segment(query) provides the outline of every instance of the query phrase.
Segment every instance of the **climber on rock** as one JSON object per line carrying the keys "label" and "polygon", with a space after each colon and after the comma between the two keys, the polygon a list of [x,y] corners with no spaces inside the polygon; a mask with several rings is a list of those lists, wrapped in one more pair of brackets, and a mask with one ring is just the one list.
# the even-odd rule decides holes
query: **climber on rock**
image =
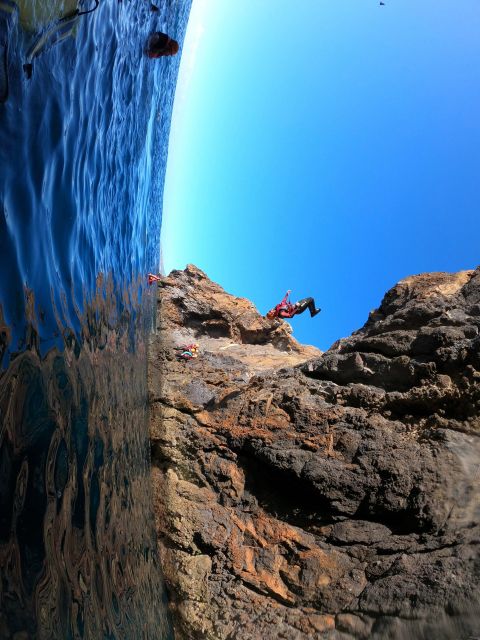
{"label": "climber on rock", "polygon": [[313,317],[319,313],[321,309],[315,307],[315,303],[313,297],[304,298],[292,304],[289,300],[289,296],[292,290],[288,290],[282,301],[278,304],[266,314],[266,317],[271,320],[278,318],[291,318],[296,315],[303,313],[308,307],[311,317]]}

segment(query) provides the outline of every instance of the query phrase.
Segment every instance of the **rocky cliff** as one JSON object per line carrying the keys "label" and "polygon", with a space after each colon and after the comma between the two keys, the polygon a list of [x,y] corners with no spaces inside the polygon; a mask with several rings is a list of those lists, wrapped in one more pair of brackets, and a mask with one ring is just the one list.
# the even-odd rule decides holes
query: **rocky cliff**
{"label": "rocky cliff", "polygon": [[[284,321],[267,322],[248,301],[228,295],[195,266],[165,276],[158,288],[158,327],[150,348],[151,439],[157,526],[160,550],[179,639],[386,639],[466,639],[480,635],[479,491],[480,469],[480,269],[453,274],[435,273],[406,278],[389,291],[361,330],[338,342],[326,353],[297,344]],[[201,345],[198,359],[180,362],[173,347],[194,341]]]}

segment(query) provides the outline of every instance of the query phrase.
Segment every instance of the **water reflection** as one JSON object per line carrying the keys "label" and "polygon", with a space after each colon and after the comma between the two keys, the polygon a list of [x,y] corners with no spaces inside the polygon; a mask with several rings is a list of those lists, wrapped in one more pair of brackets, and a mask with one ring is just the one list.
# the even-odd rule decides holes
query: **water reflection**
{"label": "water reflection", "polygon": [[[143,44],[152,30],[168,30],[182,42],[190,1],[160,4],[160,11],[153,16],[148,2],[103,2],[89,20],[80,20],[76,39],[67,41],[36,58],[31,81],[21,72],[28,38],[19,21],[9,20],[2,35],[8,38],[9,101],[0,108],[0,638],[16,640],[81,638],[156,639],[170,638],[163,585],[157,562],[150,481],[147,417],[146,341],[153,314],[153,301],[144,287],[144,275],[156,268],[162,195],[172,103],[179,60],[157,60],[155,65],[142,54]],[[35,21],[49,2],[20,3]]]}
{"label": "water reflection", "polygon": [[64,350],[52,349],[42,358],[38,349],[38,334],[32,325],[27,331],[29,348],[14,357],[0,379],[0,411],[1,421],[0,454],[0,558],[2,593],[0,638],[8,638],[21,629],[38,638],[168,638],[166,616],[162,608],[163,588],[158,571],[152,515],[146,418],[146,384],[144,331],[135,324],[141,321],[141,313],[135,321],[128,312],[113,327],[106,321],[112,310],[105,303],[102,309],[92,307],[86,315],[82,344],[71,334]]}

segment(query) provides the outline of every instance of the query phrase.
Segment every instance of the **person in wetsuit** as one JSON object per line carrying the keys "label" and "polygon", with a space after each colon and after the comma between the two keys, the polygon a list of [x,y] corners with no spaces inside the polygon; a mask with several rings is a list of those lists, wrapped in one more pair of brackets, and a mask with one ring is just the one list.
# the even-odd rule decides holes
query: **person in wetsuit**
{"label": "person in wetsuit", "polygon": [[308,307],[311,317],[313,317],[319,313],[321,309],[315,307],[315,303],[313,298],[309,297],[302,299],[295,303],[291,303],[289,300],[290,290],[288,290],[282,301],[278,304],[266,314],[266,317],[271,320],[277,318],[291,318],[295,315],[302,314]]}
{"label": "person in wetsuit", "polygon": [[156,58],[175,55],[179,50],[179,45],[177,41],[162,32],[156,32],[151,34],[147,42],[145,53],[150,58]]}

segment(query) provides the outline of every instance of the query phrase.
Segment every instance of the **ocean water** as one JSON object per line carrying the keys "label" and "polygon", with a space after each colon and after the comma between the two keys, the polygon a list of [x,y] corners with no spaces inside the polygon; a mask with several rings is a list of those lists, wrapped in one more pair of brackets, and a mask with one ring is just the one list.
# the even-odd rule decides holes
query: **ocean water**
{"label": "ocean water", "polygon": [[150,484],[146,370],[146,344],[154,319],[155,290],[147,288],[145,274],[158,269],[162,198],[171,114],[180,56],[150,61],[142,52],[149,33],[162,30],[183,42],[191,0],[165,0],[153,14],[149,2],[134,0],[101,0],[97,11],[79,19],[75,34],[35,58],[31,80],[21,70],[35,31],[42,31],[63,3],[33,0],[21,3],[21,11],[1,20],[1,44],[8,43],[9,100],[0,109],[0,638],[20,640],[81,638],[158,639],[171,637],[157,555]]}

